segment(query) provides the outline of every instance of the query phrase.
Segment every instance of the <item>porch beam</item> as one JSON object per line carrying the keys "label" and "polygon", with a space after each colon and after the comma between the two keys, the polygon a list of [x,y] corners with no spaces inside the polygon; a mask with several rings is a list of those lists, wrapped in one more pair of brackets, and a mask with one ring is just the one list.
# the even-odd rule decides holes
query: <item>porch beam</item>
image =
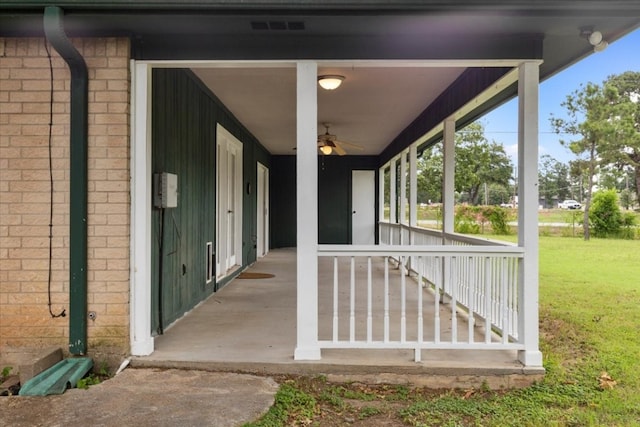
{"label": "porch beam", "polygon": [[527,367],[542,366],[542,356],[538,346],[539,337],[538,314],[539,305],[538,216],[538,144],[539,61],[531,61],[522,63],[519,68],[518,93],[518,188],[519,192],[518,225],[518,243],[525,251],[519,270],[519,306],[518,333],[519,341],[524,344],[525,350],[518,351],[518,358]]}
{"label": "porch beam", "polygon": [[442,192],[443,210],[442,214],[443,222],[443,232],[446,234],[454,232],[455,181],[455,120],[451,117],[444,121],[443,138],[443,185]]}
{"label": "porch beam", "polygon": [[317,63],[309,61],[297,62],[297,133],[296,164],[297,236],[297,343],[294,355],[294,360],[320,360],[321,352],[318,343],[318,260],[317,256],[318,242],[317,236],[318,224],[318,179],[316,146],[314,142],[317,138]]}

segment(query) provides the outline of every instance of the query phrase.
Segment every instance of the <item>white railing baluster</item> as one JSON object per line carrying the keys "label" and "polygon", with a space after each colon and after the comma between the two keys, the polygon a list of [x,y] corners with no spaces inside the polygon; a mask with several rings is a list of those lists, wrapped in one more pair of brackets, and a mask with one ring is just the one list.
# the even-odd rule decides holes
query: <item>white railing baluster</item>
{"label": "white railing baluster", "polygon": [[500,268],[499,259],[493,259],[493,278],[492,283],[491,296],[493,315],[493,319],[495,319],[495,325],[500,327]]}
{"label": "white railing baluster", "polygon": [[502,323],[501,327],[502,329],[502,340],[503,344],[508,342],[508,294],[507,289],[508,275],[506,258],[502,258],[502,283],[501,290],[502,312]]}
{"label": "white railing baluster", "polygon": [[372,266],[371,255],[367,259],[367,342],[372,342],[372,321],[373,323],[372,314]]}
{"label": "white railing baluster", "polygon": [[350,342],[355,342],[355,257],[351,255],[350,272],[350,333],[349,331]]}
{"label": "white railing baluster", "polygon": [[334,255],[333,262],[334,273],[333,276],[333,341],[336,342],[338,341],[338,330],[339,326],[338,305],[339,297],[338,274],[338,257]]}
{"label": "white railing baluster", "polygon": [[385,343],[389,343],[389,257],[384,257],[384,336],[383,338]]}
{"label": "white railing baluster", "polygon": [[518,333],[517,322],[517,300],[518,296],[516,282],[517,284],[517,271],[514,265],[514,259],[509,259],[510,272],[509,279],[509,292],[511,293],[510,306],[510,327],[508,332],[512,337],[517,337]]}
{"label": "white railing baluster", "polygon": [[457,269],[458,261],[458,257],[450,257],[451,269],[451,276],[453,283],[451,287],[451,301],[450,303],[452,320],[451,318],[451,342],[454,343],[458,342],[457,337],[457,295],[458,267]]}
{"label": "white railing baluster", "polygon": [[400,265],[401,289],[401,341],[402,343],[406,342],[406,283],[405,264],[404,266],[405,259],[404,255],[399,257]]}
{"label": "white railing baluster", "polygon": [[[421,348],[423,341],[423,288],[423,276],[421,270],[418,274],[418,285],[417,283],[418,301],[417,336],[418,346],[416,349],[415,360],[418,363],[421,359]],[[422,264],[422,256],[417,258],[419,264]]]}
{"label": "white railing baluster", "polygon": [[[474,290],[476,281],[475,274],[472,274],[468,275],[473,277],[473,282],[469,284],[467,288],[468,292],[468,307],[468,342],[473,344],[474,340],[474,324],[475,320],[474,315],[475,299],[473,295]],[[475,272],[475,258],[471,257],[469,259],[469,266],[471,270],[471,273]]]}
{"label": "white railing baluster", "polygon": [[484,301],[485,306],[484,310],[485,318],[484,324],[485,332],[485,343],[487,344],[491,343],[491,333],[492,311],[491,293],[492,291],[491,282],[492,278],[491,269],[491,260],[489,257],[485,257],[485,261],[484,262],[485,266]]}
{"label": "white railing baluster", "polygon": [[[434,287],[434,343],[440,343],[440,286],[436,283]],[[440,257],[436,257],[436,265],[440,264],[441,265],[440,261]]]}

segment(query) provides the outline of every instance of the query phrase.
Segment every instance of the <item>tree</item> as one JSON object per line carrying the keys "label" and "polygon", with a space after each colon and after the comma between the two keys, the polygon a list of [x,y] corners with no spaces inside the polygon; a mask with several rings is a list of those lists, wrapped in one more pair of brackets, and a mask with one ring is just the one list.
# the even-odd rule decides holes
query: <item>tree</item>
{"label": "tree", "polygon": [[589,213],[594,179],[604,155],[610,148],[609,142],[616,135],[611,107],[617,98],[617,91],[608,86],[603,88],[593,83],[587,83],[586,85],[568,95],[561,105],[566,108],[567,118],[551,117],[551,125],[555,132],[561,134],[567,134],[580,137],[576,140],[560,140],[561,144],[566,145],[581,160],[586,161],[586,179],[583,226],[585,240],[589,240]]}
{"label": "tree", "polygon": [[615,90],[617,96],[613,103],[616,109],[613,113],[617,129],[616,136],[611,142],[610,148],[604,155],[606,161],[622,166],[626,165],[632,167],[634,171],[636,197],[640,188],[640,72],[627,71],[619,75],[609,76],[604,85]]}
{"label": "tree", "polygon": [[442,155],[441,142],[423,151],[422,155],[418,160],[417,167],[418,171],[417,182],[417,198],[419,203],[436,202],[442,202],[442,196],[443,162]]}
{"label": "tree", "polygon": [[540,157],[539,164],[539,191],[540,195],[545,201],[545,207],[552,207],[556,206],[558,201],[571,198],[571,185],[569,179],[569,167],[565,164],[558,161],[552,157],[545,154]]}
{"label": "tree", "polygon": [[479,204],[480,192],[485,184],[498,184],[508,187],[512,172],[511,162],[502,145],[493,141],[489,142],[484,135],[484,127],[479,122],[474,122],[455,134],[455,144],[456,167],[455,176],[455,191],[467,193],[469,202],[475,205]]}
{"label": "tree", "polygon": [[482,196],[482,202],[486,205],[499,205],[509,203],[511,200],[512,196],[510,188],[505,186],[501,184],[492,183],[487,186],[486,197],[487,200],[485,200],[485,192],[481,190]]}

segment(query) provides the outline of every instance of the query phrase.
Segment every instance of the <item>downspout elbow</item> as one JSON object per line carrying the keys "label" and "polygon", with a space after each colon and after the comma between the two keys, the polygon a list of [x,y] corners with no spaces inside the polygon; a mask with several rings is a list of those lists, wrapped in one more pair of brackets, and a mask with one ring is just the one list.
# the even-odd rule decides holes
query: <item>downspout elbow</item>
{"label": "downspout elbow", "polygon": [[70,98],[70,249],[69,257],[70,261],[69,330],[69,352],[78,355],[86,354],[87,348],[87,256],[88,176],[88,70],[85,60],[66,35],[63,25],[63,10],[56,6],[47,6],[44,11],[43,23],[45,36],[59,55],[63,58],[69,67],[71,75]]}

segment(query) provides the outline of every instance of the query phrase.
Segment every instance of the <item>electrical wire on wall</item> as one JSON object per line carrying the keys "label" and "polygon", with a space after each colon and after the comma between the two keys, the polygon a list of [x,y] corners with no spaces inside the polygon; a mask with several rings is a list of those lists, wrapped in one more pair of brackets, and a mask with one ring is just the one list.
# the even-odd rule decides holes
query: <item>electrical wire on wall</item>
{"label": "electrical wire on wall", "polygon": [[164,331],[164,313],[163,306],[164,302],[163,297],[163,275],[164,269],[163,265],[164,255],[164,236],[165,208],[161,207],[160,210],[160,233],[158,268],[158,326],[157,331],[158,335],[163,335]]}
{"label": "electrical wire on wall", "polygon": [[49,63],[50,79],[50,94],[48,140],[49,170],[50,194],[49,227],[49,252],[47,290],[48,288],[48,309],[52,318],[65,317],[67,312],[64,308],[58,314],[54,314],[52,310],[52,297],[51,293],[52,275],[52,256],[53,224],[53,208],[54,204],[53,200],[54,192],[53,169],[52,160],[52,136],[53,114],[53,106],[54,84],[52,58],[46,39],[44,44]]}

